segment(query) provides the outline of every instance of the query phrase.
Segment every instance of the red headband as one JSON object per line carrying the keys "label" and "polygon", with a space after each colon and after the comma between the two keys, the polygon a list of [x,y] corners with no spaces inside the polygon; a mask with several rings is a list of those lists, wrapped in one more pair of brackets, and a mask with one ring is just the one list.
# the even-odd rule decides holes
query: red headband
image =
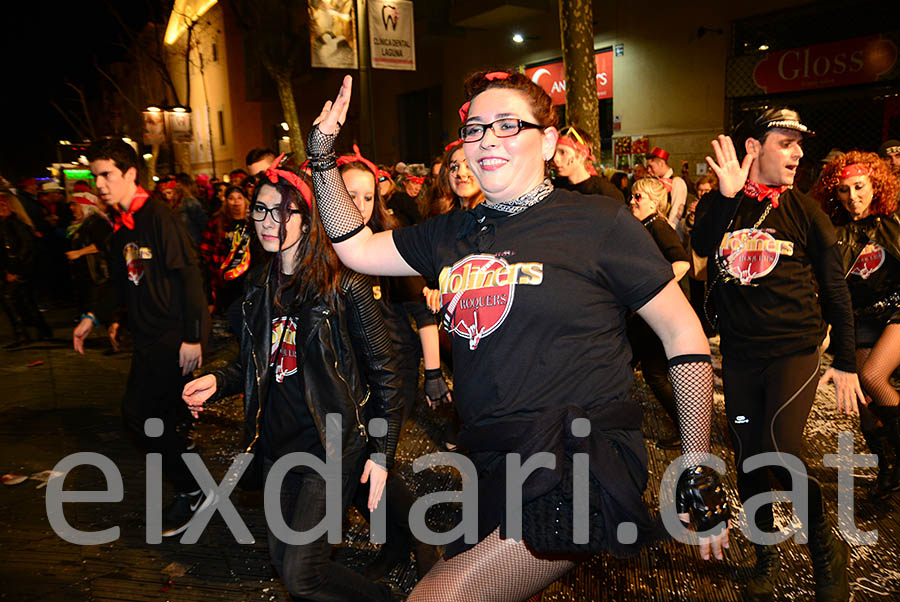
{"label": "red headband", "polygon": [[287,181],[298,190],[310,209],[311,209],[312,191],[307,183],[295,173],[285,170],[277,169],[285,156],[282,152],[273,162],[269,168],[264,172],[270,183],[277,184],[279,176]]}
{"label": "red headband", "polygon": [[167,180],[169,181],[164,181],[158,184],[157,189],[163,191],[169,189],[173,189],[177,186],[177,182],[174,180]]}
{"label": "red headband", "polygon": [[470,101],[467,101],[460,106],[459,111],[459,115],[461,122],[465,123],[467,119],[469,109],[470,105]]}
{"label": "red headband", "polygon": [[588,147],[567,136],[559,136],[557,143],[558,145],[567,146],[575,150],[585,152],[589,157],[591,154],[591,149]]}
{"label": "red headband", "polygon": [[510,75],[508,72],[502,71],[496,71],[485,74],[484,78],[490,81],[499,80],[503,80],[507,79]]}
{"label": "red headband", "polygon": [[840,173],[839,178],[844,179],[860,176],[870,176],[872,172],[870,168],[858,163],[857,163],[846,166]]}
{"label": "red headband", "polygon": [[351,155],[342,155],[337,160],[338,167],[351,163],[360,162],[364,164],[377,178],[379,173],[379,170],[376,165],[361,155],[358,145],[354,144],[353,149],[355,154]]}
{"label": "red headband", "polygon": [[406,180],[412,183],[416,184],[420,184],[424,183],[425,178],[424,176],[418,177],[420,176],[412,176],[409,175],[405,176]]}
{"label": "red headband", "polygon": [[462,140],[461,139],[457,139],[444,147],[444,151],[446,152],[453,148],[462,144]]}

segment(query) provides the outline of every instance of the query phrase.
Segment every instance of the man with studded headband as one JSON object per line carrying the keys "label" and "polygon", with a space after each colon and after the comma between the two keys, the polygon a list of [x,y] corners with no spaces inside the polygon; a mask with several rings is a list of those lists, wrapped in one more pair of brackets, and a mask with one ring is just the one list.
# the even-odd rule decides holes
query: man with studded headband
{"label": "man with studded headband", "polygon": [[[808,520],[804,522],[814,569],[816,600],[847,600],[850,592],[846,570],[849,547],[834,533],[824,509],[820,485],[814,477],[789,469],[787,462],[744,472],[743,460],[764,452],[777,452],[782,459],[803,458],[803,430],[815,396],[822,342],[830,323],[835,359],[821,380],[834,379],[838,409],[851,414],[864,399],[855,370],[852,310],[832,225],[813,199],[792,188],[802,152],[802,140],[813,134],[794,110],[774,107],[737,127],[737,145],[726,135],[711,142],[717,159],[706,159],[720,181],[720,190],[706,194],[698,205],[692,243],[699,256],[709,256],[711,291],[719,311],[726,411],[738,470],[738,488],[742,503],[771,489],[768,480],[770,472],[784,488],[808,496]],[[755,545],[757,562],[746,592],[748,600],[771,600],[781,562],[775,545],[764,545],[762,536]],[[765,534],[775,531],[772,504],[764,504],[747,521]],[[801,477],[803,485],[795,487],[792,480]]]}

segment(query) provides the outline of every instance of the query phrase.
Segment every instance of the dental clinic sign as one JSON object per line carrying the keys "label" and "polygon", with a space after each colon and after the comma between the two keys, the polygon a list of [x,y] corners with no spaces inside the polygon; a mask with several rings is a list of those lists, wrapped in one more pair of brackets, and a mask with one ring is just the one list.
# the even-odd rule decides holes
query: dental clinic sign
{"label": "dental clinic sign", "polygon": [[[561,60],[529,66],[524,69],[524,74],[541,87],[550,95],[554,105],[566,105],[566,82],[563,62]],[[597,98],[613,98],[613,53],[611,48],[595,52],[597,92]]]}
{"label": "dental clinic sign", "polygon": [[372,68],[398,70],[416,70],[413,3],[407,0],[368,0],[368,17]]}

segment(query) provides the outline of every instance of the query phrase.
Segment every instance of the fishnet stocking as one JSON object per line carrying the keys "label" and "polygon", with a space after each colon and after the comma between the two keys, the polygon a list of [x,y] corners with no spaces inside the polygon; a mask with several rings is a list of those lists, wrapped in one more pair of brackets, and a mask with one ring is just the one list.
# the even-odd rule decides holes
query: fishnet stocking
{"label": "fishnet stocking", "polygon": [[864,361],[860,374],[861,384],[866,393],[870,395],[878,406],[898,406],[900,402],[900,395],[889,382],[889,378],[900,363],[900,324],[888,324],[868,356]]}
{"label": "fishnet stocking", "polygon": [[499,538],[499,526],[487,537],[472,548],[448,560],[439,560],[418,584],[408,598],[408,602],[515,602],[525,600],[538,592],[573,568],[575,563],[569,560],[548,560],[535,557],[521,541]]}
{"label": "fishnet stocking", "polygon": [[347,192],[334,158],[334,142],[338,132],[330,135],[322,134],[315,125],[308,134],[307,149],[312,167],[312,175],[313,187],[319,211],[326,233],[333,242],[339,242],[352,236],[364,227],[363,218]]}
{"label": "fishnet stocking", "polygon": [[704,454],[708,454],[710,450],[709,440],[713,395],[713,372],[709,356],[679,356],[670,360],[669,375],[678,408],[679,424],[685,466],[690,467],[698,465]]}

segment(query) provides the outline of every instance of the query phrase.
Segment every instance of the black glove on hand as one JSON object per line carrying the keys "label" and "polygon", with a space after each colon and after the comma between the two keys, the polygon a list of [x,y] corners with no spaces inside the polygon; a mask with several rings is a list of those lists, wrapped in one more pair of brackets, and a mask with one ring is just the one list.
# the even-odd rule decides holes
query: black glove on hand
{"label": "black glove on hand", "polygon": [[678,513],[688,513],[690,517],[690,522],[698,532],[704,532],[717,526],[716,534],[726,527],[731,514],[725,490],[720,481],[718,473],[710,467],[702,465],[683,471],[679,479],[676,490],[676,508]]}
{"label": "black glove on hand", "polygon": [[443,403],[451,403],[451,394],[447,384],[443,377],[441,370],[438,368],[436,369],[425,370],[424,390],[426,399],[430,407],[436,407]]}

